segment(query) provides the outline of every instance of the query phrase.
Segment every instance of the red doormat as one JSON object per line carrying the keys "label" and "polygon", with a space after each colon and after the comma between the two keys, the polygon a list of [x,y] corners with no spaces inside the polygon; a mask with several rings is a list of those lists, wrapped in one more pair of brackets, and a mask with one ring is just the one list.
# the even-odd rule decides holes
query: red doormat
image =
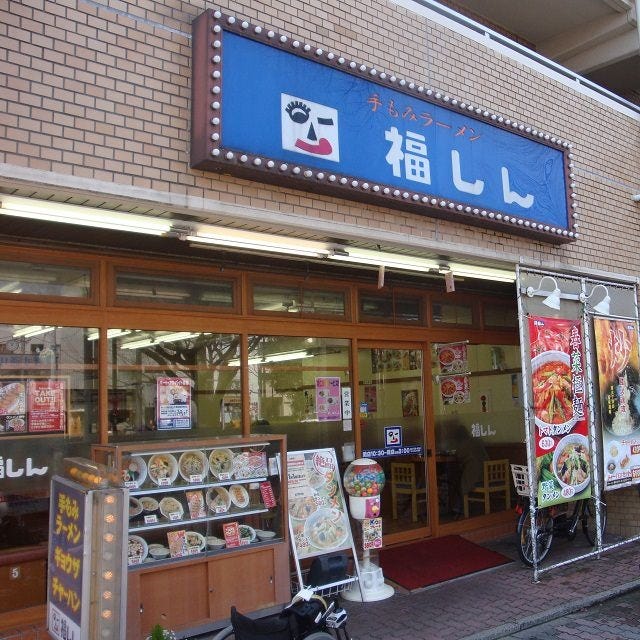
{"label": "red doormat", "polygon": [[465,575],[511,562],[509,558],[497,552],[485,548],[456,535],[449,535],[444,537],[426,540],[406,545],[384,549],[379,552],[379,562],[385,577],[408,590],[413,590],[442,582]]}

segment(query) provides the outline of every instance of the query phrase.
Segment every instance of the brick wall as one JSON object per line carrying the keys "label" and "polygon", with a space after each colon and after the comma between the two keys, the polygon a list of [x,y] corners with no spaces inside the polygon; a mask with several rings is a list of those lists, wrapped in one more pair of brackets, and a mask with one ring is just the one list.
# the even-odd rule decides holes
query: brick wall
{"label": "brick wall", "polygon": [[503,234],[401,212],[189,170],[190,84],[190,24],[196,16],[214,4],[201,2],[122,2],[105,0],[53,2],[36,0],[5,3],[0,29],[0,71],[5,89],[0,96],[0,163],[111,183],[116,196],[121,185],[200,197],[351,224],[512,253],[556,264],[584,265],[635,275],[636,250],[627,239],[638,235],[638,206],[628,197],[638,190],[639,123],[473,42],[394,5],[381,2],[222,2],[221,9],[393,72],[450,93],[572,141],[581,217],[581,241],[559,248]]}

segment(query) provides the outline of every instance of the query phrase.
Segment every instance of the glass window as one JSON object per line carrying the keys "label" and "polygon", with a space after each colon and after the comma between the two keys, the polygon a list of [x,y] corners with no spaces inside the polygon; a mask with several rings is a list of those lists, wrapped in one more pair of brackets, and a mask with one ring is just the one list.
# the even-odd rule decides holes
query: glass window
{"label": "glass window", "polygon": [[53,326],[0,325],[0,499],[0,549],[12,549],[46,543],[48,536],[49,489],[52,475],[63,473],[63,458],[72,456],[90,457],[90,445],[97,441],[97,397],[98,355],[97,344],[87,338],[94,329]]}
{"label": "glass window", "polygon": [[91,269],[87,267],[78,267],[49,264],[8,261],[0,261],[0,295],[38,296],[74,298],[89,298],[91,294]]}
{"label": "glass window", "polygon": [[359,292],[359,317],[360,321],[379,322],[394,322],[398,324],[423,324],[423,299],[418,296],[401,296],[393,294],[384,294],[365,292]]}
{"label": "glass window", "polygon": [[472,304],[456,303],[445,302],[437,300],[433,300],[431,306],[431,320],[434,326],[443,325],[455,325],[472,326],[474,323],[474,310]]}
{"label": "glass window", "polygon": [[156,438],[185,438],[240,434],[242,426],[241,382],[239,361],[240,340],[238,335],[193,332],[139,331],[124,329],[109,329],[109,424],[110,440],[115,441]]}
{"label": "glass window", "polygon": [[199,278],[188,276],[172,276],[155,273],[150,274],[123,272],[118,271],[116,275],[116,298],[118,302],[138,304],[155,304],[164,306],[169,305],[214,307],[220,309],[233,309],[235,305],[235,284],[234,280]]}
{"label": "glass window", "polygon": [[342,339],[258,336],[249,336],[249,383],[251,428],[253,433],[283,433],[287,435],[287,449],[298,450],[331,447],[335,448],[338,459],[342,460],[343,444],[353,441],[353,431],[345,431],[342,410],[342,392],[351,385],[349,363],[349,341]]}
{"label": "glass window", "polygon": [[313,315],[320,316],[346,317],[346,295],[344,291],[299,287],[295,285],[287,286],[277,286],[258,284],[253,284],[253,310],[257,312],[288,313],[293,313],[305,316]]}
{"label": "glass window", "polygon": [[396,296],[394,307],[394,316],[396,323],[423,323],[423,302],[421,298],[411,297],[400,297]]}
{"label": "glass window", "polygon": [[[434,381],[433,386],[437,476],[440,520],[445,522],[452,519],[481,516],[485,514],[484,503],[475,500],[465,501],[465,496],[478,497],[471,492],[475,486],[483,483],[484,467],[486,461],[507,459],[509,463],[526,464],[525,438],[522,403],[520,350],[518,345],[456,344],[452,346],[461,365],[451,369],[460,372],[453,375],[442,375],[438,357],[434,359]],[[490,513],[508,510],[507,497],[504,493],[492,495],[489,509]],[[466,350],[466,367],[464,362]]]}
{"label": "glass window", "polygon": [[391,295],[375,294],[371,293],[359,292],[359,320],[363,321],[384,322],[393,322],[393,299]]}
{"label": "glass window", "polygon": [[511,304],[503,304],[494,302],[482,302],[482,308],[484,327],[501,328],[517,328],[518,324],[517,307],[515,301]]}

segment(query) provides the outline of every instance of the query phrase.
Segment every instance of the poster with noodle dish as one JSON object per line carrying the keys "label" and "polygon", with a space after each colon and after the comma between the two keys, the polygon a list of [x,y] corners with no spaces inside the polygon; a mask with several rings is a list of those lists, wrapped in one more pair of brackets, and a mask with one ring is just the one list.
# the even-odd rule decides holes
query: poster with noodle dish
{"label": "poster with noodle dish", "polygon": [[340,473],[334,449],[320,449],[316,450],[287,452],[287,470],[289,521],[293,549],[298,559],[308,558],[352,548],[353,543],[348,515],[340,481]]}
{"label": "poster with noodle dish", "polygon": [[529,321],[532,396],[535,428],[536,476],[538,480],[538,506],[543,507],[590,497],[591,493],[592,460],[589,446],[583,340],[580,320],[575,320],[530,316]]}
{"label": "poster with noodle dish", "polygon": [[600,396],[599,400],[602,426],[602,442],[605,491],[640,483],[640,370],[638,340],[638,325],[633,321],[594,317],[594,334]]}

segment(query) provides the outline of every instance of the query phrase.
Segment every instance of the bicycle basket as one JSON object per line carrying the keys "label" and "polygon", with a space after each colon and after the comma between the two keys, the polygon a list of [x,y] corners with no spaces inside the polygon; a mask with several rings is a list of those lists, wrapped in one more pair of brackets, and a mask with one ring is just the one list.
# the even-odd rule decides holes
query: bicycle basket
{"label": "bicycle basket", "polygon": [[510,464],[514,483],[517,494],[523,496],[529,496],[530,492],[528,473],[528,467],[525,465]]}
{"label": "bicycle basket", "polygon": [[289,621],[286,617],[272,616],[261,619],[253,619],[240,613],[232,605],[230,618],[234,632],[235,640],[292,640],[292,635]]}

